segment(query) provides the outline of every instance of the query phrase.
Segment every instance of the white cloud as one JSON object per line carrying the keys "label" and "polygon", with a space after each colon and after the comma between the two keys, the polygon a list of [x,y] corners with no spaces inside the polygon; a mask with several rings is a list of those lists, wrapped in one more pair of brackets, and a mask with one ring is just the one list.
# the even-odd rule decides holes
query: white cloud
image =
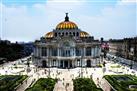
{"label": "white cloud", "polygon": [[[136,21],[134,15],[135,15],[135,11],[134,7],[130,7],[130,5],[120,5],[118,4],[114,7],[110,7],[102,8],[102,12],[96,16],[91,16],[90,14],[95,12],[86,7],[81,7],[88,4],[82,2],[76,3],[68,2],[70,3],[64,2],[60,2],[62,3],[56,2],[49,2],[49,1],[45,4],[35,4],[30,8],[29,8],[25,6],[17,6],[19,7],[12,6],[8,6],[2,5],[2,10],[3,10],[2,14],[3,16],[1,22],[2,20],[2,26],[3,26],[2,30],[2,34],[4,39],[8,39],[13,41],[17,40],[18,41],[25,41],[34,40],[39,38],[56,27],[56,26],[59,22],[64,21],[64,17],[66,12],[69,12],[70,20],[71,20],[77,23],[79,27],[80,28],[84,31],[86,31],[97,38],[103,37],[108,38],[121,38],[126,36],[128,37],[136,35],[135,31],[136,31],[135,27],[135,23]],[[88,14],[84,14],[82,10],[88,11],[89,13]],[[55,1],[57,0],[52,0]],[[78,1],[80,0],[75,0]],[[132,16],[134,17],[129,17]]]}
{"label": "white cloud", "polygon": [[73,3],[86,2],[88,0],[47,0],[47,2],[54,3],[65,3],[63,2],[68,3],[72,3],[73,1]]}
{"label": "white cloud", "polygon": [[[108,39],[111,38],[120,38],[129,37],[133,37],[137,35],[136,22],[137,21],[136,16],[136,7],[133,5],[127,4],[129,5],[122,4],[124,5],[120,4],[122,5],[117,4],[115,7],[110,7],[104,8],[102,9],[102,13],[100,15],[96,16],[91,16],[85,15],[80,18],[82,22],[81,22],[80,26],[82,26],[84,30],[89,32],[90,33],[94,36],[95,34],[96,38],[104,37]],[[87,20],[82,20],[85,19]]]}
{"label": "white cloud", "polygon": [[122,3],[137,3],[137,0],[121,0]]}

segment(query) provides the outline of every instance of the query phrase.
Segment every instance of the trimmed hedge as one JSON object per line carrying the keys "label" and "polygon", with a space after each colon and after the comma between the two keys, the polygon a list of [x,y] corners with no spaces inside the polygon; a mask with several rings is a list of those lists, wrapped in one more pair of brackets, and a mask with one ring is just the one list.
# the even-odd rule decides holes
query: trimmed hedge
{"label": "trimmed hedge", "polygon": [[0,91],[14,91],[15,87],[16,87],[26,79],[28,77],[25,75],[3,75],[1,76],[0,77]]}
{"label": "trimmed hedge", "polygon": [[40,78],[34,85],[33,87],[26,89],[26,91],[53,91],[55,85],[57,80],[56,79],[48,78]]}
{"label": "trimmed hedge", "polygon": [[113,88],[119,91],[137,91],[137,89],[136,89],[132,90],[134,89],[129,89],[129,85],[137,85],[137,77],[136,77],[132,75],[107,75],[103,77],[113,86]]}
{"label": "trimmed hedge", "polygon": [[98,88],[97,87],[93,81],[92,79],[88,78],[79,78],[74,80],[73,81],[74,87],[74,91],[102,91],[102,89]]}

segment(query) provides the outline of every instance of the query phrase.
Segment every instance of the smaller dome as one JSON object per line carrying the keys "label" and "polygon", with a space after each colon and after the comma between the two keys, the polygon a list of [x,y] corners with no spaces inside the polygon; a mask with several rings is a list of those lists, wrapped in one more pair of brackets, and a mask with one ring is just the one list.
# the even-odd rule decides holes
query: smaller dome
{"label": "smaller dome", "polygon": [[88,37],[90,35],[86,32],[82,31],[81,33],[80,31],[80,37]]}
{"label": "smaller dome", "polygon": [[53,38],[53,32],[48,32],[45,36],[45,38]]}

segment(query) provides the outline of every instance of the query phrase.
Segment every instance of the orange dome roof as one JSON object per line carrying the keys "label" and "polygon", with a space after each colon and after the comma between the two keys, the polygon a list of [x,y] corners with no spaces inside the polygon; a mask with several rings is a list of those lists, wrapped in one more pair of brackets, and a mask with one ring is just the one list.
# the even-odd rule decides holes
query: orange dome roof
{"label": "orange dome roof", "polygon": [[53,36],[53,32],[49,32],[44,36],[47,38],[52,38]]}
{"label": "orange dome roof", "polygon": [[70,21],[66,21],[59,23],[56,28],[56,30],[64,30],[67,29],[65,30],[70,29],[68,30],[74,29],[78,29],[77,25],[74,23]]}
{"label": "orange dome roof", "polygon": [[90,35],[86,32],[82,31],[81,33],[80,31],[80,37],[86,37]]}
{"label": "orange dome roof", "polygon": [[56,26],[56,30],[65,30],[78,29],[77,25],[74,23],[70,21],[69,20],[68,13],[66,13],[65,21],[60,23]]}

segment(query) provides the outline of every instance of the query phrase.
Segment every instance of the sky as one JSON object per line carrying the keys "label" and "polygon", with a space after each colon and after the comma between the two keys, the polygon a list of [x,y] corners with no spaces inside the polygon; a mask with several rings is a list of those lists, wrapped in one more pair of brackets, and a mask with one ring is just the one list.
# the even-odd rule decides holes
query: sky
{"label": "sky", "polygon": [[45,34],[51,31],[56,28],[57,24],[63,21],[64,21],[65,13],[69,13],[68,15],[70,20],[76,23],[78,27],[79,28],[83,31],[85,31],[90,34],[90,35],[95,37],[95,39],[99,39],[102,37],[107,40],[108,39],[120,39],[128,37],[133,37],[137,36],[137,27],[136,29],[137,23],[136,24],[137,18],[137,7],[136,9],[137,1],[135,0],[0,0],[0,38],[4,40],[9,40],[13,42],[17,41],[22,42],[35,41],[36,39],[40,39],[40,37],[45,36]]}

